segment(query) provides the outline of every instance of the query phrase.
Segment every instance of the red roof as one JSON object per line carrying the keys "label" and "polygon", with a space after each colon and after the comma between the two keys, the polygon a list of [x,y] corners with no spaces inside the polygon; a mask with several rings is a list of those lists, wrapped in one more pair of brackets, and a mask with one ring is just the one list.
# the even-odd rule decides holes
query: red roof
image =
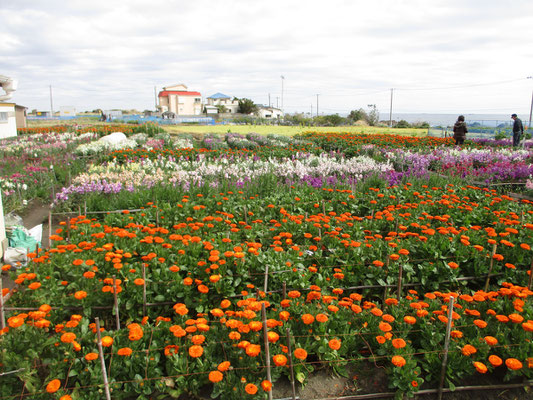
{"label": "red roof", "polygon": [[167,97],[172,94],[172,95],[187,96],[201,96],[201,93],[199,92],[183,91],[170,91],[164,90],[159,93],[158,97]]}

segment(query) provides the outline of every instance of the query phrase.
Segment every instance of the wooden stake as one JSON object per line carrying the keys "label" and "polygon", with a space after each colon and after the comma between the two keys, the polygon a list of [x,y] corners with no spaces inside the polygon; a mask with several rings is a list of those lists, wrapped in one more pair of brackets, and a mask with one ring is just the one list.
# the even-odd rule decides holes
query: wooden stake
{"label": "wooden stake", "polygon": [[493,246],[492,256],[491,257],[489,271],[488,271],[484,289],[485,292],[487,292],[489,286],[491,274],[493,268],[494,260],[494,256],[496,252],[497,245],[496,242]]}
{"label": "wooden stake", "polygon": [[114,307],[116,318],[116,330],[120,330],[120,319],[119,314],[118,299],[117,288],[116,279],[116,275],[113,275],[113,284],[114,292],[113,290],[114,298]]}
{"label": "wooden stake", "polygon": [[2,331],[5,327],[5,323],[4,306],[3,285],[3,283],[1,277],[0,278],[0,328]]}
{"label": "wooden stake", "polygon": [[443,360],[441,368],[440,384],[438,390],[438,400],[442,400],[442,392],[446,371],[448,352],[450,337],[452,321],[452,317],[454,301],[454,297],[450,296],[448,308],[448,312],[447,316],[448,318],[446,330],[445,340],[443,352]]}
{"label": "wooden stake", "polygon": [[283,299],[284,301],[287,297],[286,283],[284,280],[282,283],[282,289]]}
{"label": "wooden stake", "polygon": [[97,337],[98,341],[97,342],[99,353],[101,364],[102,375],[104,383],[104,387],[107,400],[111,400],[111,399],[108,380],[105,362],[104,356],[101,339],[100,324],[99,319],[97,316],[95,319],[96,330],[97,332]]}
{"label": "wooden stake", "polygon": [[[270,358],[267,323],[266,318],[266,310],[264,302],[261,303],[262,318],[263,326],[264,344],[265,350],[266,366],[266,370],[267,380],[272,383],[271,373]],[[272,400],[272,388],[268,393],[269,400]]]}
{"label": "wooden stake", "polygon": [[401,300],[402,288],[402,282],[403,268],[403,264],[400,263],[399,268],[398,285],[397,294],[397,298],[399,302]]}
{"label": "wooden stake", "polygon": [[143,317],[146,316],[147,312],[146,308],[146,272],[145,265],[146,264],[142,263],[142,274],[144,283],[143,284]]}
{"label": "wooden stake", "polygon": [[48,216],[48,247],[50,250],[52,243],[52,241],[50,237],[52,236],[52,215],[51,211],[49,211]]}
{"label": "wooden stake", "polygon": [[67,234],[67,242],[71,243],[70,242],[70,218],[71,217],[67,218],[66,224]]}
{"label": "wooden stake", "polygon": [[291,381],[292,395],[292,400],[296,400],[296,395],[295,382],[293,365],[292,360],[292,352],[291,339],[290,332],[289,328],[286,328],[287,345],[288,349],[288,360],[289,364]]}

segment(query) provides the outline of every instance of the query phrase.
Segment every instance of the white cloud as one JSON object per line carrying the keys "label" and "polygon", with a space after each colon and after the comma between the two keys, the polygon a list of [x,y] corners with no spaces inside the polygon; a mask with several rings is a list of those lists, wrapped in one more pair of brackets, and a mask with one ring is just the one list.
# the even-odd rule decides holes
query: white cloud
{"label": "white cloud", "polygon": [[[183,82],[206,97],[218,91],[262,103],[281,101],[281,75],[285,75],[284,104],[286,111],[307,111],[316,106],[316,93],[323,112],[345,112],[375,103],[384,114],[388,112],[391,88],[395,88],[394,103],[396,112],[509,112],[528,113],[533,82],[524,78],[532,75],[530,54],[533,27],[528,16],[533,15],[533,2],[519,0],[504,2],[493,0],[376,0],[372,2],[357,0],[324,0],[251,2],[242,0],[213,1],[199,0],[194,2],[174,0],[68,1],[18,1],[2,6],[0,25],[0,74],[16,77],[20,84],[13,100],[32,108],[49,109],[48,86],[52,85],[56,107],[73,104],[79,110],[99,108],[126,108],[151,109],[154,105],[153,88]],[[512,81],[497,85],[493,82]]]}

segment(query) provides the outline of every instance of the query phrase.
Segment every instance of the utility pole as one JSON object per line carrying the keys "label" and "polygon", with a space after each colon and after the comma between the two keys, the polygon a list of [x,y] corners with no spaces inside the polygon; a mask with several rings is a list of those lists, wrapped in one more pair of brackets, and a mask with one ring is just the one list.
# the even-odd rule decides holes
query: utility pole
{"label": "utility pole", "polygon": [[52,87],[50,84],[49,88],[50,92],[50,99],[51,113],[51,117],[55,116],[54,115],[53,106],[52,91]]}
{"label": "utility pole", "polygon": [[279,108],[279,96],[276,96],[276,108]]}
{"label": "utility pole", "polygon": [[268,95],[268,104],[270,108],[271,106],[271,101],[270,92]]}
{"label": "utility pole", "polygon": [[317,118],[319,114],[319,94],[316,94],[317,98],[317,108],[316,106],[317,110]]}
{"label": "utility pole", "polygon": [[390,108],[389,123],[389,127],[393,128],[392,127],[392,116],[393,98],[393,93],[394,89],[392,88],[391,87],[391,91]]}
{"label": "utility pole", "polygon": [[156,90],[156,86],[154,86],[154,92],[155,108],[156,112],[157,110],[158,105],[157,102],[157,97]]}
{"label": "utility pole", "polygon": [[312,118],[313,112],[313,105],[311,102],[311,111],[310,115]]}
{"label": "utility pole", "polygon": [[[531,107],[529,110],[529,124],[527,124],[527,130],[530,131],[531,131],[531,114],[533,111],[533,90],[531,93]],[[527,79],[533,79],[533,76],[528,76]],[[524,139],[524,147],[526,141]]]}

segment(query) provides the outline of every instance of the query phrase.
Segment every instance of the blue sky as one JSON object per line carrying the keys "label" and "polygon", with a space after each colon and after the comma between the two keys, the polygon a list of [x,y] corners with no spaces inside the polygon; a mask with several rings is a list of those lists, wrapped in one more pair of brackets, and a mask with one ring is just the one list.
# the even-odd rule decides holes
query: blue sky
{"label": "blue sky", "polygon": [[79,112],[99,108],[154,109],[154,89],[182,82],[205,97],[217,92],[253,99],[256,103],[265,104],[282,105],[285,112],[316,112],[317,100],[320,113],[341,113],[375,104],[382,114],[388,114],[392,87],[394,112],[489,113],[529,113],[533,88],[533,66],[531,52],[533,45],[533,1],[457,0],[376,0],[372,1],[348,0],[317,1],[273,0],[266,2],[235,0],[218,1],[126,0],[14,1],[0,0],[0,73],[18,79],[19,85],[12,100],[31,109],[50,110],[50,84],[55,108],[74,105]]}

